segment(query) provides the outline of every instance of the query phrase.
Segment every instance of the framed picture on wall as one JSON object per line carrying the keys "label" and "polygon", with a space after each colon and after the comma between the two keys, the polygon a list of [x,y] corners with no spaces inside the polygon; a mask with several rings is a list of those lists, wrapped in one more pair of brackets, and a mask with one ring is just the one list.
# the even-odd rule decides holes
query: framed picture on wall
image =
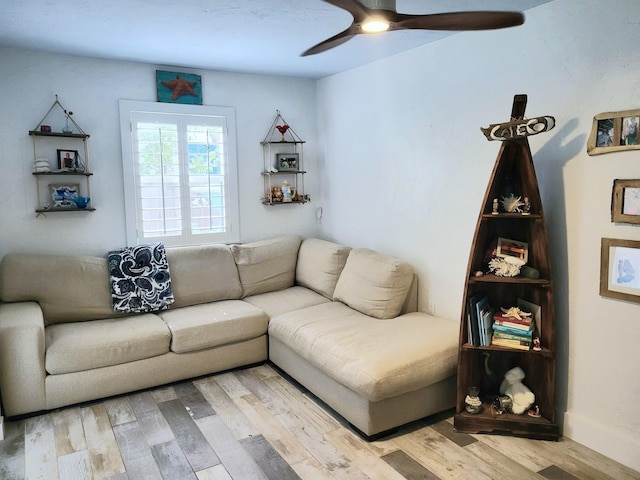
{"label": "framed picture on wall", "polygon": [[587,154],[592,155],[628,150],[640,149],[640,139],[638,133],[638,129],[640,125],[640,109],[635,110],[619,111],[602,113],[594,116],[591,133],[587,143]]}
{"label": "framed picture on wall", "polygon": [[601,245],[600,295],[632,302],[640,303],[640,241],[606,238],[601,238]]}
{"label": "framed picture on wall", "polygon": [[623,223],[640,224],[640,179],[629,179],[623,180],[615,178],[613,186],[612,197],[611,216],[612,222]]}
{"label": "framed picture on wall", "polygon": [[168,71],[156,70],[156,78],[157,102],[197,105],[203,105],[202,90],[202,83],[201,76],[196,74]]}

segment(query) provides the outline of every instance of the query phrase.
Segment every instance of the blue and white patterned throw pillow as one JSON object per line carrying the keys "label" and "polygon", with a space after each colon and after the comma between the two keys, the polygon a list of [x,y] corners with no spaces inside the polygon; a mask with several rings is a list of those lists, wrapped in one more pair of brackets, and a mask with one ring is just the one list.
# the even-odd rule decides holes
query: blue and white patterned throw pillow
{"label": "blue and white patterned throw pillow", "polygon": [[167,309],[174,300],[168,263],[163,242],[154,244],[134,246],[108,252],[108,260],[113,307],[115,312],[146,312]]}

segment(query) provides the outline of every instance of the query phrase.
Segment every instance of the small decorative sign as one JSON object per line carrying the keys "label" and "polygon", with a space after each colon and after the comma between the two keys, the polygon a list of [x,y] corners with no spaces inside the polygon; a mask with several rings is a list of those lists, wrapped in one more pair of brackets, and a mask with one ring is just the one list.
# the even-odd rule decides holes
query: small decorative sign
{"label": "small decorative sign", "polygon": [[200,75],[156,70],[156,78],[157,96],[158,102],[171,103],[202,105],[202,87]]}
{"label": "small decorative sign", "polygon": [[551,116],[543,116],[526,119],[521,119],[503,123],[493,124],[486,128],[481,128],[481,130],[489,141],[496,140],[510,140],[535,135],[544,132],[549,131],[555,127],[555,118]]}

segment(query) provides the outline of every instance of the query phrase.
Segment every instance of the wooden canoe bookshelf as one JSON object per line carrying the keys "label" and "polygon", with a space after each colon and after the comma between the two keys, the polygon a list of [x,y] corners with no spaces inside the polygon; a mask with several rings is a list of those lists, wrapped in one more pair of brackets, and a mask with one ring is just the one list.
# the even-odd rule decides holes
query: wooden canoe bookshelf
{"label": "wooden canoe bookshelf", "polygon": [[[506,139],[501,144],[480,210],[469,257],[461,314],[459,342],[456,411],[454,418],[454,427],[458,432],[506,434],[544,440],[558,440],[559,430],[555,416],[555,326],[552,276],[544,215],[530,147],[526,136]],[[480,293],[487,295],[492,308],[515,306],[520,299],[540,306],[540,327],[536,334],[540,338],[541,351],[515,349],[493,345],[487,346],[473,346],[468,319],[468,298]],[[539,278],[506,277],[488,273],[487,257],[499,236],[528,244],[528,257],[526,265],[539,271]],[[498,413],[491,405],[499,394],[499,387],[505,373],[517,365],[525,372],[524,383],[535,395],[540,418],[526,414]],[[493,210],[494,199],[503,199],[507,192],[523,198],[528,197],[531,206],[528,214]],[[468,413],[465,409],[465,399],[472,385],[479,388],[483,406],[480,414]],[[523,118],[526,105],[526,95],[515,95],[511,119]],[[484,273],[476,277],[476,272]]]}

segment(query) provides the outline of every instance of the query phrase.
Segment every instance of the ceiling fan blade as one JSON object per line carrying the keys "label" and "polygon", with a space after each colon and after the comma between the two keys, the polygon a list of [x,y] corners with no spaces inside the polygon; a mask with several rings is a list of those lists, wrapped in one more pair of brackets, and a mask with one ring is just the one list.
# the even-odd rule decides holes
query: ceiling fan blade
{"label": "ceiling fan blade", "polygon": [[472,11],[468,12],[458,12],[437,14],[421,15],[411,15],[397,14],[396,21],[391,25],[391,30],[412,29],[443,30],[456,31],[486,30],[512,27],[520,25],[524,23],[524,15],[519,12],[477,11]]}
{"label": "ceiling fan blade", "polygon": [[366,18],[370,13],[369,9],[356,0],[324,0],[325,2],[345,10],[353,16],[356,23]]}
{"label": "ceiling fan blade", "polygon": [[358,33],[358,29],[353,23],[349,28],[338,34],[328,39],[321,42],[302,53],[301,56],[307,56],[312,55],[323,52],[330,49],[342,44],[349,40]]}

